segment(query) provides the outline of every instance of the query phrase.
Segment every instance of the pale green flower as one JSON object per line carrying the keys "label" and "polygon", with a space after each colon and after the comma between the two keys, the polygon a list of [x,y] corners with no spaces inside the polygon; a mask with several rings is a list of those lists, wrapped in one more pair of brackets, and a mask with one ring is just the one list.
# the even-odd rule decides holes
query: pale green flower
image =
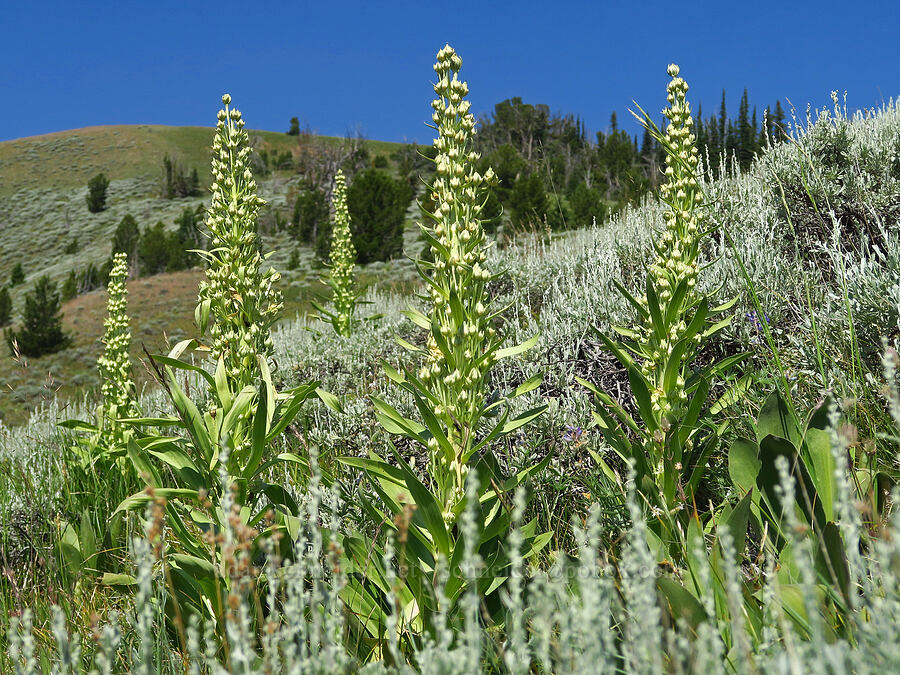
{"label": "pale green flower", "polygon": [[[102,382],[101,389],[103,397],[104,418],[112,419],[131,416],[137,412],[135,400],[135,386],[131,376],[131,366],[129,354],[131,338],[127,313],[127,296],[126,281],[128,272],[127,253],[115,253],[108,285],[107,317],[104,322],[105,330],[103,339],[104,351],[98,361],[98,368]],[[113,423],[114,432],[118,434],[118,425]]]}
{"label": "pale green flower", "polygon": [[257,194],[257,187],[249,167],[250,144],[242,116],[238,110],[230,107],[231,97],[227,94],[222,97],[225,108],[220,110],[213,147],[212,168],[213,182],[211,204],[207,212],[206,225],[210,242],[209,251],[202,254],[207,260],[206,280],[200,283],[199,300],[196,316],[201,332],[208,334],[213,359],[224,358],[228,378],[237,384],[237,390],[256,381],[259,370],[257,355],[270,356],[273,350],[269,329],[277,318],[282,307],[282,297],[275,285],[281,276],[273,269],[263,272],[256,230],[259,210],[264,202]]}

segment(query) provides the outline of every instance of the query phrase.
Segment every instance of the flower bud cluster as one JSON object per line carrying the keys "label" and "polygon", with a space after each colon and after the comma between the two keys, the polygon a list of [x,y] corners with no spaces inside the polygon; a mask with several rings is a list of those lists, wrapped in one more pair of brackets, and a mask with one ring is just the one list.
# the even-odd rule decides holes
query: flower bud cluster
{"label": "flower bud cluster", "polygon": [[212,156],[212,196],[206,219],[206,226],[210,243],[206,279],[200,283],[199,298],[201,309],[205,305],[212,320],[208,328],[212,358],[224,356],[227,376],[241,386],[254,382],[258,371],[257,354],[269,356],[274,351],[269,331],[282,307],[281,293],[274,286],[281,276],[273,269],[263,272],[256,230],[259,210],[264,202],[257,194],[257,187],[249,167],[250,144],[241,112],[230,106],[231,98],[227,93],[223,98],[224,108],[219,111]]}
{"label": "flower bud cluster", "polygon": [[354,286],[354,273],[356,257],[356,251],[352,241],[350,227],[350,217],[346,200],[346,182],[342,170],[337,170],[333,195],[334,220],[332,232],[330,284],[333,291],[333,302],[336,321],[334,326],[340,335],[349,336],[352,329],[352,323],[356,302]]}
{"label": "flower bud cluster", "polygon": [[[695,290],[699,266],[697,258],[702,227],[700,212],[702,194],[698,180],[699,156],[692,130],[693,119],[686,96],[688,85],[680,76],[679,66],[671,64],[667,71],[671,79],[667,88],[668,107],[663,112],[668,121],[665,134],[666,166],[665,172],[666,180],[661,189],[661,199],[668,207],[664,215],[665,229],[655,246],[656,259],[649,269],[664,317],[673,316],[673,320],[667,321],[665,338],[659,341],[649,319],[645,329],[652,356],[643,363],[643,373],[649,380],[662,382],[662,374],[675,346],[680,340],[686,329],[686,308],[694,306]],[[670,416],[673,407],[685,402],[683,382],[680,377],[674,391],[664,391],[661,384],[650,392],[655,413],[661,418]],[[688,291],[678,310],[671,315],[666,310],[681,282],[686,282]]]}
{"label": "flower bud cluster", "polygon": [[490,168],[482,175],[474,168],[479,156],[473,149],[475,120],[467,100],[468,85],[457,77],[463,61],[449,45],[439,51],[434,69],[439,79],[434,86],[433,119],[438,136],[434,142],[436,172],[429,192],[434,204],[433,223],[429,231],[439,245],[430,247],[433,258],[429,281],[432,325],[437,327],[440,339],[429,333],[425,361],[418,372],[419,378],[438,402],[434,411],[443,424],[454,450],[453,458],[432,452],[432,475],[449,476],[452,487],[445,496],[447,508],[462,498],[467,456],[485,399],[485,379],[500,341],[491,323],[491,301],[485,286],[492,276],[485,267],[488,244],[482,225],[481,211],[485,189],[498,181]]}
{"label": "flower bud cluster", "polygon": [[137,413],[137,407],[135,401],[135,386],[132,379],[129,353],[131,342],[131,336],[127,311],[127,296],[126,281],[128,273],[127,253],[121,252],[115,254],[108,284],[107,317],[104,323],[105,330],[103,339],[104,351],[98,361],[98,368],[102,382],[101,389],[104,402],[104,417],[111,419],[131,416]]}

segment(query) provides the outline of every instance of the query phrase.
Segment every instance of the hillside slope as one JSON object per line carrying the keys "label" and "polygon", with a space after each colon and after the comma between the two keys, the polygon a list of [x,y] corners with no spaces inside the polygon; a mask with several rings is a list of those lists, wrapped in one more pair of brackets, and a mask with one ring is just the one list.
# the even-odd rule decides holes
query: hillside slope
{"label": "hillside slope", "polygon": [[[89,263],[99,267],[110,257],[112,232],[127,213],[133,216],[142,230],[160,221],[170,230],[183,210],[205,204],[212,128],[135,125],[84,128],[0,143],[0,284],[6,284],[15,265],[21,263],[25,272],[25,282],[11,289],[15,319],[21,311],[23,298],[38,277],[47,274],[60,286],[73,269],[79,274]],[[95,383],[94,362],[100,350],[105,292],[100,290],[77,297],[63,306],[64,323],[75,339],[70,349],[31,361],[26,369],[9,356],[5,344],[0,346],[0,419],[8,423],[25,420],[28,410],[57,389],[66,396]],[[140,354],[140,340],[167,331],[170,336],[181,334],[190,327],[199,271],[159,275],[130,282],[138,296],[131,312],[135,327],[135,355]],[[312,293],[321,289],[317,281],[319,273],[312,250],[301,246],[299,268],[287,271],[288,258],[297,245],[284,232],[263,235],[263,249],[272,254],[270,261],[285,276],[286,316],[306,311]],[[160,197],[163,156],[173,157],[187,171],[196,168],[201,180],[198,196],[170,199]],[[258,178],[260,194],[269,204],[268,218],[276,211],[288,218],[290,194],[301,178],[295,171],[282,170]],[[298,137],[275,132],[250,131],[255,149],[274,153],[299,152]],[[87,181],[101,171],[110,178],[106,210],[92,215],[86,207]],[[404,279],[410,276],[404,260],[396,264],[374,266],[366,275],[372,281]],[[366,140],[371,158],[391,154],[400,144]],[[317,141],[338,144],[343,139],[320,137]],[[397,265],[407,272],[396,272]]]}

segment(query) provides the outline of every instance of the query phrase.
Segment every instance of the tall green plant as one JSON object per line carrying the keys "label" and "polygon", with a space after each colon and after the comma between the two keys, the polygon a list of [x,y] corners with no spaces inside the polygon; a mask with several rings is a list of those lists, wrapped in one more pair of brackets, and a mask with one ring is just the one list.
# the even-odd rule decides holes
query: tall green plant
{"label": "tall green plant", "polygon": [[[305,400],[315,394],[317,383],[308,383],[280,393],[272,382],[269,360],[272,350],[269,326],[276,320],[281,296],[273,286],[279,277],[274,271],[262,272],[256,234],[258,208],[262,203],[247,163],[250,147],[240,112],[229,108],[231,97],[224,95],[213,147],[213,197],[207,219],[210,242],[209,251],[197,251],[208,261],[207,278],[201,285],[196,314],[200,328],[210,338],[204,346],[194,340],[181,341],[167,356],[152,356],[152,364],[176,414],[172,417],[132,419],[132,425],[147,428],[128,440],[127,452],[138,473],[143,476],[148,488],[122,501],[118,510],[143,510],[150,501],[162,501],[169,535],[162,557],[165,576],[173,591],[169,608],[170,626],[182,633],[188,614],[213,622],[225,654],[228,646],[224,617],[232,597],[257,597],[259,574],[251,563],[274,550],[287,557],[293,550],[287,543],[299,532],[298,505],[288,490],[270,481],[273,469],[286,463],[307,467],[306,459],[287,451],[277,452],[281,436],[295,418]],[[193,373],[207,386],[201,404],[193,401],[182,381]],[[183,359],[191,347],[207,351],[215,365],[213,371]],[[266,543],[281,536],[282,546]],[[320,392],[327,405],[334,400]]]}
{"label": "tall green plant", "polygon": [[353,317],[357,302],[357,297],[354,287],[355,275],[356,251],[351,237],[350,218],[346,198],[346,180],[341,169],[335,176],[335,183],[332,201],[334,213],[334,220],[331,237],[330,272],[327,282],[332,289],[332,312],[315,303],[313,304],[323,317],[331,323],[336,333],[345,337],[351,336],[353,322]]}
{"label": "tall green plant", "polygon": [[[722,429],[713,425],[709,413],[722,405],[706,406],[712,378],[743,357],[735,356],[696,369],[692,366],[706,341],[730,322],[730,316],[717,321],[711,318],[726,311],[733,303],[712,308],[712,298],[697,289],[702,239],[707,232],[704,220],[704,199],[699,180],[699,158],[691,128],[693,122],[686,94],[688,86],[673,63],[667,70],[671,80],[667,88],[669,107],[663,112],[670,122],[663,134],[644,112],[639,119],[664,150],[666,158],[665,181],[659,197],[666,206],[665,228],[655,245],[655,260],[648,270],[643,296],[637,298],[618,282],[616,286],[638,313],[640,323],[636,329],[614,328],[628,340],[624,344],[601,334],[602,341],[626,368],[640,423],[617,401],[588,382],[578,378],[596,397],[595,419],[607,442],[623,461],[634,463],[637,486],[659,525],[653,531],[671,541],[682,541],[685,521]],[[600,455],[595,457],[609,475],[614,475],[613,469]]]}
{"label": "tall green plant", "polygon": [[257,220],[260,207],[265,203],[257,194],[257,186],[250,170],[250,142],[240,110],[230,107],[231,97],[227,94],[222,97],[224,109],[219,111],[215,138],[213,143],[211,201],[206,220],[210,250],[196,252],[207,261],[206,279],[200,283],[199,302],[195,315],[201,333],[208,336],[208,348],[215,359],[224,358],[226,377],[233,382],[237,390],[258,380],[260,375],[257,355],[271,356],[273,347],[269,331],[282,309],[282,297],[275,285],[281,276],[272,268],[262,272],[262,259],[257,238]]}
{"label": "tall green plant", "polygon": [[137,412],[137,406],[135,402],[135,386],[132,378],[129,352],[131,343],[131,336],[127,311],[127,294],[126,281],[128,274],[128,258],[126,253],[121,252],[114,255],[108,286],[107,317],[104,323],[105,331],[103,340],[104,352],[98,360],[98,368],[102,382],[101,388],[104,401],[104,416],[112,421],[113,428],[119,430],[119,425],[115,422],[116,418],[134,416]]}
{"label": "tall green plant", "polygon": [[[396,574],[392,572],[365,573],[370,559],[378,569],[382,556],[368,553],[375,543],[362,536],[345,538],[348,569],[354,571],[343,594],[369,639],[390,640],[384,610],[386,596],[399,605],[406,622],[394,629],[410,637],[435,629],[431,621],[438,608],[455,610],[466,587],[485,598],[505,581],[510,554],[502,544],[512,518],[507,494],[545,464],[529,468],[511,477],[504,477],[492,452],[493,442],[544,413],[546,404],[509,419],[509,400],[538,387],[542,376],[534,376],[506,397],[490,390],[490,372],[497,361],[533,347],[538,337],[518,346],[503,348],[504,336],[496,327],[504,314],[489,295],[486,285],[501,276],[485,268],[488,244],[482,225],[481,210],[485,188],[495,180],[491,168],[483,176],[474,169],[479,155],[473,150],[474,118],[465,99],[469,86],[457,78],[462,59],[448,45],[437,54],[434,110],[436,175],[429,189],[436,209],[428,213],[433,225],[421,228],[433,255],[433,262],[419,261],[418,269],[428,291],[429,314],[410,309],[406,315],[427,333],[424,349],[402,342],[422,358],[418,371],[400,372],[385,364],[386,375],[412,398],[421,420],[407,419],[383,399],[373,398],[378,421],[387,432],[403,436],[428,452],[427,477],[420,480],[403,456],[394,464],[377,457],[343,459],[346,464],[364,469],[382,504],[364,501],[367,512],[399,537],[402,572],[395,590],[381,581]],[[466,580],[458,566],[466,546],[488,562],[487,571],[472,583]],[[535,522],[524,527],[523,549],[527,558],[546,543],[550,535],[535,536]],[[466,534],[459,520],[468,507],[474,513],[474,533]],[[435,574],[442,561],[450,567],[445,579]]]}

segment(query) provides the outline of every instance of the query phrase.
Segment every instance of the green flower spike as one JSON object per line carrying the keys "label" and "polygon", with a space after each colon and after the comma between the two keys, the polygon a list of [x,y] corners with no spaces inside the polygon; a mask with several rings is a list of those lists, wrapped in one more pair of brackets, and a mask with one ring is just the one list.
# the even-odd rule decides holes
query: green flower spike
{"label": "green flower spike", "polygon": [[200,283],[199,303],[195,316],[201,332],[209,336],[209,348],[214,359],[224,358],[227,377],[236,385],[236,391],[260,379],[257,355],[270,356],[274,350],[269,331],[282,309],[282,296],[275,286],[280,276],[275,270],[261,271],[263,259],[260,254],[256,231],[259,209],[265,203],[257,194],[257,187],[249,167],[250,144],[241,114],[238,110],[230,107],[231,97],[227,94],[222,97],[225,108],[219,111],[213,148],[212,171],[213,179],[211,204],[207,212],[206,225],[210,242],[209,251],[200,253],[207,259],[206,280]]}

